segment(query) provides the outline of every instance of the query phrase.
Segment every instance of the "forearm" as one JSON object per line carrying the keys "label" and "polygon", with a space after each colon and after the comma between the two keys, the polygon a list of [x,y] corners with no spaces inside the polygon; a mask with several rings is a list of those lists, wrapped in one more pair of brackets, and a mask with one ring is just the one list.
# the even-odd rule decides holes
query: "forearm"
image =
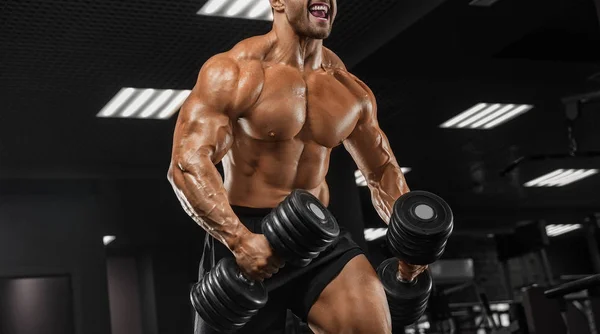
{"label": "forearm", "polygon": [[220,175],[210,158],[202,158],[191,166],[185,166],[179,163],[175,163],[171,166],[169,174],[172,185],[186,213],[199,225],[215,238],[233,251],[242,235],[249,231],[240,221],[233,211],[228,201],[227,194]]}
{"label": "forearm", "polygon": [[400,167],[394,162],[390,161],[375,172],[373,172],[366,176],[367,181],[371,192],[372,202],[377,213],[386,224],[389,224],[393,209],[394,204],[400,196],[410,191]]}

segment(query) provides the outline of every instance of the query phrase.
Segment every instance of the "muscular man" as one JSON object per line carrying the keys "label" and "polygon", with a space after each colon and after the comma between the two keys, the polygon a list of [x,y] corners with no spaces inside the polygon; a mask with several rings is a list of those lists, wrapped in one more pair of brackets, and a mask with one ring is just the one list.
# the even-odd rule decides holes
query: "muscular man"
{"label": "muscular man", "polygon": [[[322,43],[329,36],[337,11],[337,0],[270,0],[274,15],[272,31],[241,41],[230,50],[212,57],[203,65],[191,94],[181,109],[175,131],[172,158],[168,176],[185,211],[217,241],[216,257],[234,256],[242,272],[252,279],[264,281],[269,291],[269,302],[241,331],[245,333],[281,333],[285,324],[286,309],[290,309],[308,324],[315,333],[391,333],[391,322],[385,293],[375,271],[359,247],[346,235],[305,268],[284,267],[282,262],[273,252],[261,231],[260,221],[294,189],[306,189],[328,206],[329,194],[326,178],[331,150],[341,144],[347,149],[368,181],[374,206],[383,220],[388,223],[395,200],[409,190],[386,137],[378,125],[376,103],[373,93],[363,82],[348,72],[340,59]],[[426,267],[401,264],[401,275],[410,280]],[[224,180],[214,165],[223,161]],[[210,329],[200,324],[197,333],[211,333]]]}

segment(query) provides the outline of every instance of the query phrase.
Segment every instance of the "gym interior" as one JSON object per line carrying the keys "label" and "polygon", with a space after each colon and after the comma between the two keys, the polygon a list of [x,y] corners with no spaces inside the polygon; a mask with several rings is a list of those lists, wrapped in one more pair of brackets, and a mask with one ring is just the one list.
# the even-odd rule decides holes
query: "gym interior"
{"label": "gym interior", "polygon": [[[348,70],[369,85],[377,99],[379,125],[388,139],[410,189],[431,192],[443,198],[452,210],[452,230],[442,255],[427,267],[432,280],[424,312],[417,321],[393,333],[482,333],[591,334],[600,332],[600,95],[600,0],[338,0],[339,10],[331,36],[323,42],[342,59]],[[190,290],[198,280],[198,269],[206,233],[184,212],[167,179],[177,113],[205,61],[248,37],[269,31],[273,15],[265,1],[204,0],[58,1],[8,0],[0,2],[0,286],[0,334],[193,334],[196,311],[190,302]],[[333,148],[327,180],[331,200],[327,208],[363,249],[374,269],[391,257],[387,226],[374,208],[366,179],[342,145]],[[165,103],[141,110],[140,103],[117,109],[128,96],[145,97],[162,94]],[[306,324],[289,313],[287,333],[312,333]]]}

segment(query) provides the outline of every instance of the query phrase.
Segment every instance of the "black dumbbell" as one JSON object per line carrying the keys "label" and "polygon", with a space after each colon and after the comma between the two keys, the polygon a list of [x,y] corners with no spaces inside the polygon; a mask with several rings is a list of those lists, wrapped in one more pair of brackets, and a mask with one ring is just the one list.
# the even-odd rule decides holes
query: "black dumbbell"
{"label": "black dumbbell", "polygon": [[[295,190],[263,219],[263,232],[274,252],[286,262],[296,266],[306,266],[324,250],[336,240],[340,232],[337,222],[333,216],[316,197],[304,190]],[[267,291],[263,283],[247,279],[241,272],[234,258],[224,258],[218,262],[216,266],[193,286],[190,293],[191,302],[198,314],[208,325],[221,332],[227,333],[235,331],[243,327],[266,303],[268,299]]]}
{"label": "black dumbbell", "polygon": [[378,266],[377,271],[386,292],[392,318],[392,324],[394,328],[407,326],[417,321],[425,313],[432,287],[432,278],[429,271],[425,271],[412,281],[405,281],[400,278],[398,270],[399,259],[408,264],[417,265],[428,265],[436,261],[443,253],[448,239],[453,229],[453,214],[448,204],[438,196],[424,191],[413,191],[403,195],[395,202],[386,237],[387,246],[395,257],[385,260]]}

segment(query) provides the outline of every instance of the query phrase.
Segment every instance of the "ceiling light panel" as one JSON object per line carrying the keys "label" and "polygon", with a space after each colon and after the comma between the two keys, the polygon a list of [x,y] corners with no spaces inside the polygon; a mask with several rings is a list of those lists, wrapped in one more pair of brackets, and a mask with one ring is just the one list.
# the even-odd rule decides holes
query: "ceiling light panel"
{"label": "ceiling light panel", "polygon": [[103,237],[103,244],[106,246],[111,243],[116,239],[116,237],[112,235],[107,235]]}
{"label": "ceiling light panel", "polygon": [[546,226],[546,232],[549,237],[553,237],[564,234],[568,233],[581,228],[583,226],[580,224],[551,224]]}
{"label": "ceiling light panel", "polygon": [[364,230],[364,233],[365,241],[372,241],[376,240],[385,236],[387,232],[387,228],[368,228]]}
{"label": "ceiling light panel", "polygon": [[477,129],[491,129],[509,121],[525,113],[534,107],[531,105],[510,104],[490,103],[479,103],[469,109],[440,125],[441,128]]}
{"label": "ceiling light panel", "polygon": [[239,18],[257,20],[272,21],[273,19],[272,12],[269,0],[209,0],[197,13],[198,15],[213,16],[232,18]]}
{"label": "ceiling light panel", "polygon": [[532,180],[524,184],[525,187],[560,187],[565,186],[597,174],[599,170],[597,169],[558,169],[554,171]]}
{"label": "ceiling light panel", "polygon": [[[367,182],[364,176],[360,170],[356,170],[354,174],[357,186],[367,186]],[[401,167],[401,170],[403,174],[406,174],[412,170],[411,168],[405,167]]]}
{"label": "ceiling light panel", "polygon": [[97,117],[108,118],[128,118],[151,119],[168,119],[177,112],[185,100],[190,95],[191,90],[171,90],[126,88],[122,88],[113,98],[97,115]]}

